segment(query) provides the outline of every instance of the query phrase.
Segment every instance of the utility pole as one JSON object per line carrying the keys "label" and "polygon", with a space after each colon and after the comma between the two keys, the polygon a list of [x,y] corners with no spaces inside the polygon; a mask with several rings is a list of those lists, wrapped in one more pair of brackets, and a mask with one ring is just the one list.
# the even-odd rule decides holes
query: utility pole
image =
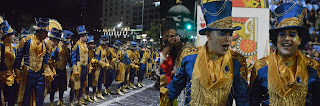
{"label": "utility pole", "polygon": [[143,34],[144,22],[144,0],[143,0],[142,11],[142,32]]}

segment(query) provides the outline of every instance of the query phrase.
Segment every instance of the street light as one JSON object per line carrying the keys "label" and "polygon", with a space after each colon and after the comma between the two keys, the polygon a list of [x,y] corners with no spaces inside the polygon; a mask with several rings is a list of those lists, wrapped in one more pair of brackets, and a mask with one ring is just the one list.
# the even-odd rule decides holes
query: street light
{"label": "street light", "polygon": [[117,27],[121,27],[122,26],[122,22],[120,22],[117,26]]}

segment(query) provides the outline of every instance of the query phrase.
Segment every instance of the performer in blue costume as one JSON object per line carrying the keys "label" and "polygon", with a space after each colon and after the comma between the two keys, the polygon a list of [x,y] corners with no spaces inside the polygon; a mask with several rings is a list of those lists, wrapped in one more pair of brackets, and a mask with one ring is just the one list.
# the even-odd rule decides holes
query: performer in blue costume
{"label": "performer in blue costume", "polygon": [[[24,58],[23,74],[21,75],[24,77],[22,81],[21,85],[25,89],[20,89],[19,94],[19,95],[23,95],[23,100],[22,104],[25,106],[34,105],[42,106],[43,104],[45,92],[45,87],[46,83],[50,83],[53,79],[53,77],[55,74],[50,68],[48,62],[50,56],[49,52],[46,48],[46,44],[44,40],[47,36],[47,34],[49,30],[49,18],[35,18],[36,24],[35,31],[37,32],[31,36],[30,39],[25,42],[20,43],[19,48],[22,51],[18,51],[15,62],[14,67],[17,70],[19,70],[21,65],[22,59]],[[31,95],[35,95],[35,99],[31,99]],[[35,103],[37,104],[32,104]]]}
{"label": "performer in blue costume", "polygon": [[[148,61],[146,67],[146,72],[145,70],[146,76],[146,78],[150,78],[150,77],[152,70],[153,61],[152,57],[153,59],[152,48],[152,43],[150,42],[148,43],[147,44],[147,49],[146,50],[149,54],[149,58],[146,60]],[[141,83],[140,83],[143,87],[145,85]]]}
{"label": "performer in blue costume", "polygon": [[[130,48],[132,51],[134,56],[133,57],[132,59],[131,57],[131,63],[132,63],[138,66],[139,64],[139,55],[140,57],[139,50],[140,50],[138,46],[138,43],[134,41],[131,41],[130,44]],[[129,78],[129,82],[127,82],[127,87],[128,85],[129,89],[136,89],[136,86],[134,86],[134,79],[136,72],[136,70],[140,70],[139,69],[134,67],[130,67]]]}
{"label": "performer in blue costume", "polygon": [[[88,55],[90,62],[88,65],[88,77],[86,81],[87,85],[87,87],[85,89],[85,93],[84,100],[88,101],[89,102],[95,102],[90,98],[89,93],[89,87],[92,87],[93,88],[93,92],[95,93],[97,85],[97,82],[95,82],[96,77],[100,76],[98,75],[93,74],[96,72],[96,63],[93,62],[97,62],[95,60],[95,56],[96,46],[94,42],[94,36],[92,35],[88,35],[90,36],[87,36],[88,53]],[[97,74],[99,74],[98,72]]]}
{"label": "performer in blue costume", "polygon": [[136,42],[132,42],[131,40],[130,45],[129,49],[130,47],[130,49],[125,50],[124,54],[121,60],[121,61],[124,65],[125,72],[123,73],[124,75],[124,82],[120,85],[122,85],[122,91],[127,92],[129,92],[125,89],[128,88],[129,84],[128,86],[129,81],[130,69],[133,68],[137,69],[140,67],[138,66],[131,62],[133,61],[130,60],[134,59],[134,54],[133,50],[136,50],[137,48],[137,44]]}
{"label": "performer in blue costume", "polygon": [[[54,38],[59,39],[59,38],[63,33],[63,36],[60,43],[58,43],[58,45],[55,50],[51,53],[51,57],[55,62],[56,60],[55,66],[56,74],[58,74],[54,77],[55,79],[51,84],[51,90],[50,97],[51,105],[53,106],[54,95],[57,90],[59,89],[59,99],[57,105],[62,106],[64,106],[63,97],[64,91],[68,90],[67,89],[67,72],[66,67],[68,62],[70,64],[71,59],[70,56],[70,51],[72,51],[68,48],[68,44],[72,43],[71,42],[71,38],[73,34],[72,32],[66,30],[62,32],[62,30],[59,30],[55,28],[54,27],[51,31],[53,36],[50,38]],[[54,30],[59,31],[59,33],[54,32]]]}
{"label": "performer in blue costume", "polygon": [[179,96],[181,91],[185,88],[186,90],[186,96],[185,105],[200,106],[222,106],[224,105],[231,106],[234,98],[237,106],[249,106],[249,99],[248,86],[246,81],[247,77],[247,66],[245,57],[229,49],[233,31],[241,29],[240,27],[233,27],[231,14],[232,2],[227,0],[223,1],[215,1],[206,3],[201,5],[204,16],[207,23],[207,27],[199,31],[199,35],[206,35],[208,40],[205,45],[197,48],[185,48],[182,52],[180,60],[181,60],[180,65],[181,64],[171,82],[165,87],[160,88],[161,95],[160,104],[163,105],[170,105],[173,100]]}
{"label": "performer in blue costume", "polygon": [[124,78],[125,68],[124,63],[122,63],[121,59],[124,57],[121,49],[122,42],[121,42],[118,40],[116,40],[114,44],[114,45],[111,46],[115,48],[116,48],[117,54],[116,52],[117,57],[116,57],[117,59],[116,60],[115,69],[117,70],[116,73],[116,79],[115,79],[117,82],[117,89],[116,93],[120,95],[124,95],[121,91],[123,90],[122,83],[124,82]]}
{"label": "performer in blue costume", "polygon": [[117,47],[113,45],[110,48],[110,42],[109,40],[110,36],[108,35],[107,34],[106,43],[108,47],[107,52],[107,59],[109,62],[109,63],[111,66],[105,74],[105,81],[104,85],[106,89],[105,89],[104,93],[107,95],[111,95],[111,90],[110,92],[109,88],[111,85],[116,76],[115,71],[115,66],[117,59]]}
{"label": "performer in blue costume", "polygon": [[99,42],[100,44],[96,51],[95,56],[97,59],[99,65],[98,72],[96,72],[97,78],[96,77],[97,83],[98,88],[97,97],[103,100],[105,100],[105,99],[102,94],[102,85],[105,81],[106,78],[108,78],[108,76],[106,76],[106,73],[108,73],[108,68],[112,67],[110,65],[107,56],[108,58],[109,53],[107,49],[108,49],[109,37],[108,35],[101,35],[100,41]]}
{"label": "performer in blue costume", "polygon": [[72,72],[70,80],[71,80],[69,86],[70,84],[71,89],[70,94],[70,105],[73,105],[73,100],[75,92],[77,92],[78,104],[78,105],[82,105],[85,104],[84,99],[83,101],[82,94],[83,92],[85,87],[86,87],[85,83],[87,80],[87,72],[88,74],[87,66],[90,62],[89,55],[88,57],[88,52],[87,39],[88,33],[86,30],[84,25],[77,27],[77,31],[80,38],[74,45],[72,49],[71,56],[71,60]]}
{"label": "performer in blue costume", "polygon": [[[140,57],[141,55],[140,60],[140,68],[138,72],[138,81],[137,86],[139,87],[143,87],[144,85],[142,82],[145,76],[146,68],[147,68],[147,64],[150,59],[150,53],[149,49],[150,47],[149,45],[146,49],[145,47],[145,50],[140,51]],[[142,45],[141,47],[143,47],[143,45],[144,44],[139,44]]]}
{"label": "performer in blue costume", "polygon": [[[3,21],[1,16],[0,23],[2,19],[2,24],[1,22],[0,26],[2,26],[2,29],[1,29],[3,33],[0,33],[0,37],[2,42],[0,44],[1,57],[0,66],[0,81],[3,82],[0,86],[0,91],[1,89],[3,91],[3,95],[1,95],[1,91],[0,92],[0,96],[4,97],[3,99],[7,101],[8,102],[8,106],[14,106],[17,99],[17,96],[19,85],[21,78],[20,74],[20,70],[14,70],[14,61],[16,56],[17,50],[11,45],[13,42],[15,37],[16,31],[14,31],[8,23],[7,20]],[[4,104],[0,102],[1,103],[0,105],[4,105]]]}
{"label": "performer in blue costume", "polygon": [[261,106],[259,105],[268,106],[316,106],[320,105],[320,76],[319,78],[320,73],[319,69],[320,69],[318,62],[314,60],[303,55],[298,49],[305,46],[310,39],[310,36],[307,28],[303,26],[303,21],[306,15],[306,10],[300,5],[296,3],[284,3],[277,7],[275,11],[277,18],[276,28],[269,30],[271,41],[277,46],[277,50],[270,55],[259,60],[255,62],[254,69],[252,73],[252,79],[255,79],[252,83],[252,88],[250,94],[251,99],[250,101],[252,106]]}
{"label": "performer in blue costume", "polygon": [[104,85],[106,89],[105,89],[104,93],[107,95],[111,95],[111,91],[109,90],[109,86],[110,87],[112,83],[115,78],[116,74],[115,73],[115,66],[117,59],[117,47],[114,45],[113,44],[110,48],[109,44],[110,46],[110,42],[109,40],[110,36],[108,34],[107,36],[106,43],[108,47],[107,54],[107,59],[109,62],[109,63],[111,66],[105,74],[105,81]]}

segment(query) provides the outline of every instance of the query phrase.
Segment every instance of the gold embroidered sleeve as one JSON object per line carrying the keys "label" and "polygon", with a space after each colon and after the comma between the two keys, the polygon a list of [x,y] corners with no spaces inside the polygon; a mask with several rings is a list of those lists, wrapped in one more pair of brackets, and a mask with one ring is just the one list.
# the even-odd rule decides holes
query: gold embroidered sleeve
{"label": "gold embroidered sleeve", "polygon": [[19,48],[23,48],[26,41],[27,41],[29,40],[25,37],[21,39],[19,44],[18,47]]}
{"label": "gold embroidered sleeve", "polygon": [[76,50],[78,45],[79,44],[75,44],[72,48],[72,51]]}
{"label": "gold embroidered sleeve", "polygon": [[243,79],[247,80],[248,72],[247,67],[246,58],[240,54],[236,52],[233,53],[233,58],[238,60],[239,61],[241,65],[240,70],[240,74]]}
{"label": "gold embroidered sleeve", "polygon": [[50,65],[45,64],[44,63],[42,67],[44,71],[43,74],[45,77],[46,75],[46,79],[50,81],[48,82],[52,82],[54,79],[54,77],[53,77],[56,73],[51,70],[49,66]]}
{"label": "gold embroidered sleeve", "polygon": [[165,87],[167,84],[167,82],[165,74],[164,75],[160,75],[160,87]]}
{"label": "gold embroidered sleeve", "polygon": [[266,62],[265,58],[264,58],[257,60],[254,65],[253,70],[252,68],[250,80],[252,81],[256,78],[258,74],[258,70],[261,69],[261,68],[266,66],[267,64],[267,60]]}
{"label": "gold embroidered sleeve", "polygon": [[171,106],[172,102],[170,102],[168,95],[167,97],[169,90],[167,88],[163,87],[161,87],[160,90],[160,106]]}
{"label": "gold embroidered sleeve", "polygon": [[183,51],[181,53],[180,57],[178,61],[181,62],[183,58],[189,55],[196,54],[197,54],[197,52],[198,48],[187,48],[183,49]]}

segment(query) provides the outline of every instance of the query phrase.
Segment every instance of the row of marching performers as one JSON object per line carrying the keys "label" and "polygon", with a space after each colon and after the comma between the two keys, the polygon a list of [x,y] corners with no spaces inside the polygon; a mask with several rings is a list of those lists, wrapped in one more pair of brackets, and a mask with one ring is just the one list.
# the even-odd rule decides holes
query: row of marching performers
{"label": "row of marching performers", "polygon": [[[122,95],[129,89],[133,89],[137,88],[134,84],[134,78],[137,73],[138,81],[137,86],[141,87],[145,86],[142,82],[145,75],[151,73],[153,64],[157,64],[153,60],[155,52],[150,51],[152,43],[148,43],[147,48],[139,48],[139,43],[132,41],[128,45],[116,40],[114,44],[109,45],[109,35],[101,35],[98,48],[96,47],[94,39],[86,30],[84,25],[76,27],[77,35],[67,30],[63,31],[60,23],[54,19],[44,18],[35,18],[36,25],[32,32],[28,29],[22,29],[21,33],[22,37],[18,45],[12,45],[17,32],[8,24],[8,21],[0,17],[0,36],[1,40],[0,47],[0,100],[0,106],[13,106],[17,104],[20,106],[42,106],[47,93],[50,93],[50,104],[54,105],[53,101],[55,92],[59,91],[59,99],[57,105],[64,106],[63,94],[67,89],[67,81],[69,81],[68,86],[71,88],[70,93],[70,105],[73,106],[75,95],[77,98],[77,105],[86,105],[85,100],[92,102],[99,102],[98,98],[105,100],[103,93],[107,95],[111,94],[109,88],[114,79],[117,84],[116,94]],[[71,74],[67,78],[67,64],[71,67]],[[89,97],[89,87],[93,88],[93,95]],[[106,89],[102,90],[103,85]],[[82,94],[85,94],[84,99]],[[80,38],[75,40],[76,37]]]}

